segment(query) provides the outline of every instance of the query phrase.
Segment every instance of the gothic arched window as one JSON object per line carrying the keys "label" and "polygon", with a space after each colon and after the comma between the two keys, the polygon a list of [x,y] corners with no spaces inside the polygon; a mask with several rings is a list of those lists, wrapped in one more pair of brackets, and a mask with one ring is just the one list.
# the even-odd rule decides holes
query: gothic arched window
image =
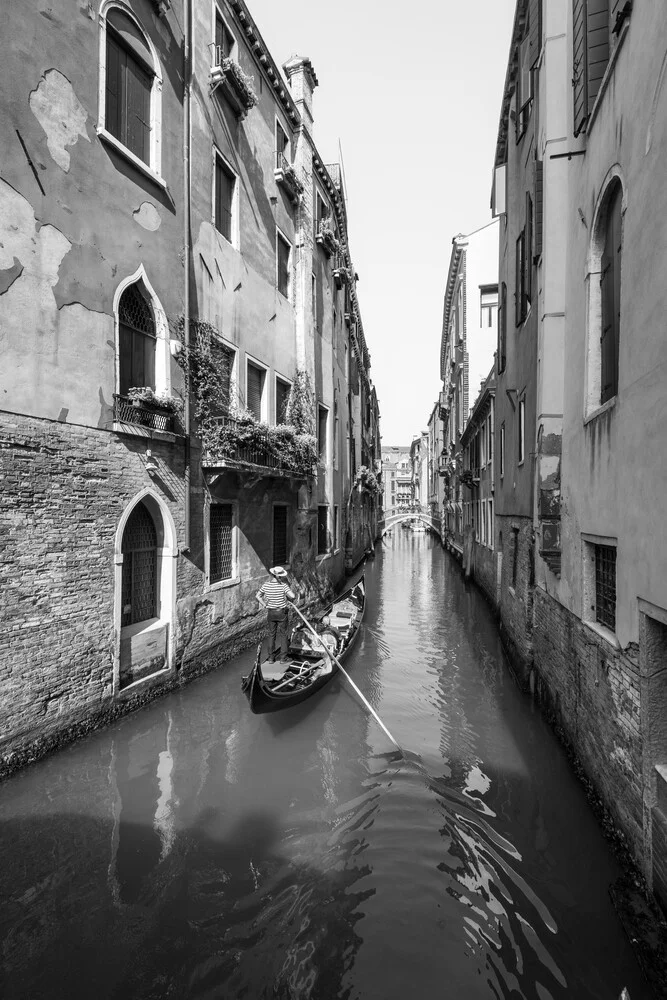
{"label": "gothic arched window", "polygon": [[124,396],[130,388],[145,386],[155,389],[156,326],[152,309],[139,284],[134,282],[123,293],[118,306],[119,326],[119,391]]}
{"label": "gothic arched window", "polygon": [[144,503],[140,501],[130,515],[124,530],[121,549],[123,558],[122,569],[122,595],[121,626],[128,626],[158,617],[158,536],[153,518]]}

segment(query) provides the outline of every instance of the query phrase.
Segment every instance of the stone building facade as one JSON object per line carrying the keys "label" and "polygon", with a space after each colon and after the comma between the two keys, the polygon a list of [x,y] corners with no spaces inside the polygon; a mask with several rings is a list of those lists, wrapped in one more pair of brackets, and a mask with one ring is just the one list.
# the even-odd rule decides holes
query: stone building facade
{"label": "stone building facade", "polygon": [[358,484],[359,467],[379,460],[379,416],[348,243],[345,197],[339,167],[325,164],[313,140],[313,92],[318,82],[310,60],[294,57],[280,72],[243,0],[198,3],[109,0],[83,7],[69,2],[47,14],[12,4],[5,20],[0,119],[7,141],[0,179],[0,322],[4,354],[0,423],[2,491],[2,577],[5,635],[0,667],[3,719],[0,756],[6,768],[233,655],[264,632],[254,595],[273,563],[290,565],[303,601],[321,599],[340,583],[376,537],[376,498]]}
{"label": "stone building facade", "polygon": [[464,533],[463,566],[466,578],[473,578],[484,592],[491,603],[496,607],[499,601],[500,556],[496,548],[495,523],[495,364],[482,385],[461,438],[462,458],[461,482],[463,486],[463,513]]}
{"label": "stone building facade", "polygon": [[667,584],[661,504],[667,473],[663,442],[666,430],[664,365],[667,358],[663,329],[665,255],[662,166],[667,145],[667,93],[664,69],[667,27],[657,5],[518,0],[497,146],[494,200],[501,222],[501,303],[496,404],[496,502],[498,545],[503,557],[499,612],[505,637],[520,674],[540,696],[621,829],[657,898],[667,907],[667,687],[663,679],[667,652]]}

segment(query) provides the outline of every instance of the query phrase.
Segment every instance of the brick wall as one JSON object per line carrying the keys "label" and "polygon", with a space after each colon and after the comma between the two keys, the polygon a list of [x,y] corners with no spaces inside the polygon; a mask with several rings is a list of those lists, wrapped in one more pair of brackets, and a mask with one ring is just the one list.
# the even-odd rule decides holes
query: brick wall
{"label": "brick wall", "polygon": [[622,651],[614,648],[540,588],[536,588],[534,598],[534,658],[536,689],[543,708],[560,728],[607,807],[627,836],[638,859],[642,856],[642,810],[639,671],[638,653],[634,646]]}
{"label": "brick wall", "polygon": [[494,608],[497,603],[497,553],[488,547],[474,541],[472,559],[472,575],[476,583],[484,593]]}
{"label": "brick wall", "polygon": [[[495,519],[496,548],[502,555],[502,566],[500,600],[501,635],[519,679],[523,685],[527,685],[533,658],[532,630],[534,577],[533,529],[530,518],[497,515]],[[515,547],[516,551],[516,573],[514,573]]]}

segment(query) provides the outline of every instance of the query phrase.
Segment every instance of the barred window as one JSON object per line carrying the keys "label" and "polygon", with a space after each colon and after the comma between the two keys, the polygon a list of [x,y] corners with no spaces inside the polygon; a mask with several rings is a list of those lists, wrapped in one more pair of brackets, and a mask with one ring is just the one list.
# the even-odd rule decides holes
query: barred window
{"label": "barred window", "polygon": [[595,545],[595,620],[614,632],[616,625],[616,547],[607,545]]}
{"label": "barred window", "polygon": [[142,503],[138,503],[130,515],[124,530],[121,548],[123,557],[122,572],[122,603],[121,626],[127,626],[157,618],[157,533],[153,519],[147,507]]}
{"label": "barred window", "polygon": [[209,552],[210,558],[209,580],[211,584],[226,580],[232,579],[234,575],[233,520],[233,505],[226,503],[213,503],[210,508]]}
{"label": "barred window", "polygon": [[279,505],[273,508],[273,566],[283,565],[289,562],[288,529],[288,510],[287,506]]}

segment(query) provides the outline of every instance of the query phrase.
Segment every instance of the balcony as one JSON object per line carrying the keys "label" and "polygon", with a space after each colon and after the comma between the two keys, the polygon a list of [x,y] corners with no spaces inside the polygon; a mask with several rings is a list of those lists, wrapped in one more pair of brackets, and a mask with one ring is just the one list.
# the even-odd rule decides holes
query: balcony
{"label": "balcony", "polygon": [[292,429],[267,427],[245,419],[240,420],[226,415],[211,420],[204,443],[202,466],[208,469],[235,468],[259,472],[274,477],[295,477],[305,479],[315,477],[314,466],[317,457],[313,450],[313,446],[302,440],[304,436],[296,435]]}
{"label": "balcony", "polygon": [[316,243],[322,247],[327,257],[332,257],[339,249],[339,243],[336,237],[333,220],[329,217],[318,220],[315,235]]}
{"label": "balcony", "polygon": [[237,62],[231,58],[223,56],[222,45],[212,45],[213,63],[210,72],[210,85],[211,93],[217,91],[226,99],[239,119],[243,120],[251,109],[258,103],[258,98],[252,86],[252,78],[246,75]]}
{"label": "balcony", "polygon": [[157,431],[180,433],[180,424],[177,420],[177,415],[173,410],[142,400],[133,399],[125,395],[114,394],[114,422],[133,425]]}
{"label": "balcony", "polygon": [[297,203],[300,195],[304,192],[304,187],[302,183],[299,179],[294,168],[283,152],[276,151],[276,164],[274,170],[274,176],[276,181],[285,191],[293,204]]}
{"label": "balcony", "polygon": [[344,253],[338,252],[334,255],[333,268],[332,272],[336,286],[339,289],[350,282],[350,272],[347,267]]}

